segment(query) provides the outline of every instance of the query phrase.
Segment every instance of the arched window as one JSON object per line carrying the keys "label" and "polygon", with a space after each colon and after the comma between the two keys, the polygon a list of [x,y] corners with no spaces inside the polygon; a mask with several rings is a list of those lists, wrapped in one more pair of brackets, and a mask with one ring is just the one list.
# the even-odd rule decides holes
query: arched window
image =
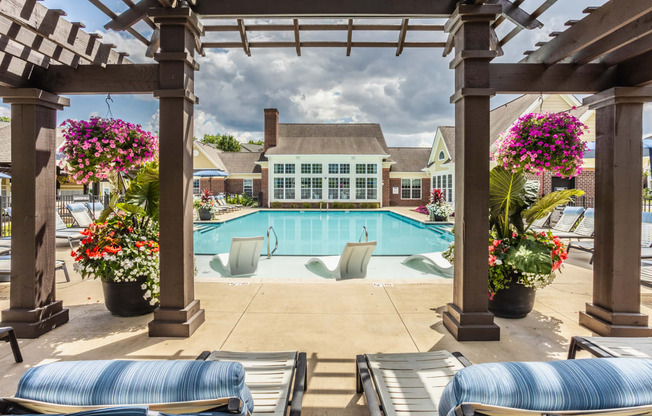
{"label": "arched window", "polygon": [[438,160],[444,160],[445,158],[445,154],[443,150],[441,151],[440,151],[438,156]]}

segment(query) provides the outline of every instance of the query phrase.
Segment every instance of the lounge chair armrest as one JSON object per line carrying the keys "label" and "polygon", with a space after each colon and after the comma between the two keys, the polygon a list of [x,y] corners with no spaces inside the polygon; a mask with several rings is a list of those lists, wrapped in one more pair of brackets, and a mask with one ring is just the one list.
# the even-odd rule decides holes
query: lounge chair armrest
{"label": "lounge chair armrest", "polygon": [[209,351],[204,351],[194,360],[202,361],[206,361],[206,359],[210,356],[211,352]]}
{"label": "lounge chair armrest", "polygon": [[298,358],[297,358],[295,375],[290,408],[290,416],[301,416],[303,396],[306,389],[307,371],[307,358],[306,353],[298,353]]}
{"label": "lounge chair armrest", "polygon": [[356,389],[358,393],[363,393],[366,401],[370,416],[382,416],[383,414],[374,388],[373,383],[366,358],[364,355],[357,355],[356,362],[357,381],[358,385]]}
{"label": "lounge chair armrest", "polygon": [[468,367],[472,365],[472,364],[462,353],[458,352],[453,352],[452,355],[457,358],[464,367]]}

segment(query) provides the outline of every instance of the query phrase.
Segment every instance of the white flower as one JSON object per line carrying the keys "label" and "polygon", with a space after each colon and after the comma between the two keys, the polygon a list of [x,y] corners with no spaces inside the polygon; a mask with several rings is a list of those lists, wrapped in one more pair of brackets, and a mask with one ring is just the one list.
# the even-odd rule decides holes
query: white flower
{"label": "white flower", "polygon": [[151,298],[152,296],[151,291],[149,290],[147,290],[144,294],[143,296],[146,298]]}
{"label": "white flower", "polygon": [[151,306],[152,304],[152,306],[156,304],[157,302],[157,300],[153,298],[149,300],[150,304]]}
{"label": "white flower", "polygon": [[142,290],[146,290],[147,288],[147,284],[142,284],[141,287]]}
{"label": "white flower", "polygon": [[495,261],[496,266],[497,265],[502,265],[503,262],[501,261],[503,260],[497,259]]}

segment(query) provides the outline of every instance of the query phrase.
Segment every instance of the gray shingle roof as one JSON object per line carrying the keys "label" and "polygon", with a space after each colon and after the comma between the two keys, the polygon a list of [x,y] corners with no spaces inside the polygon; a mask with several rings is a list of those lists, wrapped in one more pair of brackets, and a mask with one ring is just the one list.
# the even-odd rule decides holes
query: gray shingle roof
{"label": "gray shingle roof", "polygon": [[252,144],[248,143],[241,143],[241,152],[262,152],[263,150],[263,145]]}
{"label": "gray shingle roof", "polygon": [[390,167],[392,172],[420,172],[427,165],[431,150],[429,147],[388,147],[390,155],[391,153],[392,160],[396,162],[396,163]]}
{"label": "gray shingle roof", "polygon": [[222,152],[220,155],[221,160],[225,166],[226,170],[229,174],[257,173],[261,173],[261,168],[259,164],[254,163],[259,160],[262,152]]}
{"label": "gray shingle roof", "polygon": [[350,154],[385,155],[389,154],[382,130],[379,124],[279,124],[279,134],[277,146],[268,149],[266,155],[311,154]]}
{"label": "gray shingle roof", "polygon": [[448,150],[450,155],[450,159],[454,161],[455,159],[455,126],[440,126],[439,128],[441,132],[443,140]]}
{"label": "gray shingle roof", "polygon": [[198,141],[195,141],[196,146],[204,150],[209,157],[214,160],[217,165],[216,168],[220,170],[226,170],[223,162],[221,156],[224,152],[208,144],[205,144]]}

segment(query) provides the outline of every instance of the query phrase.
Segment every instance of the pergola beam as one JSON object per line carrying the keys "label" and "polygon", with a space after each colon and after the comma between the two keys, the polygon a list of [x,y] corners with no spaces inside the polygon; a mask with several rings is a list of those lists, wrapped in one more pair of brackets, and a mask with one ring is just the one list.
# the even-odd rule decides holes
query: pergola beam
{"label": "pergola beam", "polygon": [[219,1],[199,1],[193,9],[199,15],[204,18],[225,18],[229,17],[242,18],[254,18],[258,17],[277,18],[287,17],[294,18],[319,17],[321,18],[390,17],[400,18],[421,17],[446,18],[454,11],[458,0],[418,0],[406,1],[384,0],[359,0],[355,1],[345,0],[316,1],[276,0],[272,2],[265,0],[251,0],[247,1],[235,0],[221,0]]}
{"label": "pergola beam", "polygon": [[349,19],[348,24],[347,31],[347,43],[346,48],[347,48],[346,52],[346,56],[350,56],[351,52],[352,44],[352,34],[354,25],[353,24],[353,19]]}
{"label": "pergola beam", "polygon": [[618,65],[618,70],[619,78],[623,85],[632,86],[644,86],[652,84],[652,51],[649,51],[641,55],[631,59]]}
{"label": "pergola beam", "polygon": [[5,36],[0,35],[0,51],[13,56],[24,60],[30,63],[46,68],[50,65],[50,58],[32,50],[29,48],[16,42]]}
{"label": "pergola beam", "polygon": [[158,64],[137,64],[127,65],[116,64],[103,67],[95,65],[80,65],[75,69],[61,65],[51,65],[47,70],[39,68],[33,70],[29,79],[34,87],[42,89],[58,94],[104,94],[108,93],[115,94],[150,94],[159,88],[159,73]]}
{"label": "pergola beam", "polygon": [[[31,11],[28,16],[24,12],[24,2],[17,0],[2,0],[0,4],[0,14],[14,22],[50,40],[59,46],[92,62],[104,64],[116,63],[120,61],[120,55],[114,51],[110,51],[103,57],[105,50],[101,47],[100,43],[89,34],[77,28],[71,23],[62,18],[59,12],[47,8],[38,2],[34,3]],[[76,36],[72,40],[69,34],[77,30]]]}
{"label": "pergola beam", "polygon": [[138,22],[147,16],[149,9],[155,7],[161,7],[160,3],[156,0],[142,0],[105,25],[105,29],[111,29],[116,31],[125,30]]}
{"label": "pergola beam", "polygon": [[301,46],[300,35],[298,19],[294,19],[293,21],[294,33],[295,41],[297,56],[301,56]]}
{"label": "pergola beam", "polygon": [[242,43],[242,47],[247,56],[251,56],[251,53],[249,44],[246,33],[246,29],[242,18],[237,20],[240,35]]}
{"label": "pergola beam", "polygon": [[502,16],[504,16],[513,23],[525,29],[534,29],[543,27],[543,23],[542,23],[521,9],[518,5],[523,2],[521,1],[517,3],[509,0],[488,0],[487,4],[499,4],[503,7]]}
{"label": "pergola beam", "polygon": [[[309,41],[307,42],[300,42],[300,47],[339,48],[346,48],[350,55],[350,48],[354,47],[365,48],[398,48],[399,42],[360,42],[326,41]],[[248,49],[261,48],[296,48],[296,43],[292,41],[286,41],[282,42],[248,42]],[[244,45],[240,42],[207,42],[202,44],[202,48],[207,49],[211,49],[215,48],[224,49],[240,48]],[[445,48],[445,42],[403,42],[403,48]]]}
{"label": "pergola beam", "polygon": [[609,66],[623,62],[652,50],[652,34],[649,34],[641,38],[624,46],[605,56],[600,60],[603,64]]}
{"label": "pergola beam", "polygon": [[568,93],[583,94],[593,94],[607,89],[616,86],[618,82],[618,67],[606,68],[600,64],[591,64],[580,66],[569,64],[557,64],[550,66],[538,64],[491,63],[489,67],[491,83],[491,88],[500,94]]}
{"label": "pergola beam", "polygon": [[[119,16],[99,0],[89,0],[92,4],[110,18],[115,19]],[[132,27],[130,27],[125,30],[131,34],[137,39],[146,45],[149,45],[149,41],[141,34]]]}
{"label": "pergola beam", "polygon": [[396,52],[396,56],[400,56],[404,48],[404,45],[407,33],[407,29],[409,21],[409,19],[403,19],[403,21],[401,25],[401,29],[399,33],[398,43]]}
{"label": "pergola beam", "polygon": [[580,65],[586,64],[628,45],[633,42],[648,35],[652,34],[652,12],[637,19],[629,24],[605,37],[598,42],[596,42],[584,48],[572,56],[570,62]]}
{"label": "pergola beam", "polygon": [[35,66],[32,64],[0,51],[0,84],[7,87],[21,88],[30,86],[28,78]]}
{"label": "pergola beam", "polygon": [[[537,18],[556,3],[558,0],[547,0],[533,12],[530,15],[531,18]],[[517,35],[524,29],[522,26],[517,26],[500,40],[500,46],[503,46],[511,40]]]}
{"label": "pergola beam", "polygon": [[611,34],[652,11],[652,2],[635,0],[608,1],[604,6],[588,15],[579,22],[575,24],[527,57],[522,61],[529,63],[543,63],[549,65],[559,62],[579,52],[589,46],[604,39]]}
{"label": "pergola beam", "polygon": [[[298,24],[299,31],[349,31],[349,24]],[[361,25],[351,25],[351,30],[356,31],[401,31],[404,25],[390,24],[363,24]],[[252,25],[247,25],[247,32],[262,31],[285,31],[292,32],[294,29],[294,25],[276,24],[254,24]],[[419,24],[415,25],[408,25],[406,30],[413,31],[443,32],[444,28],[443,25],[432,25]],[[239,32],[238,25],[206,25],[204,28],[206,32]]]}

